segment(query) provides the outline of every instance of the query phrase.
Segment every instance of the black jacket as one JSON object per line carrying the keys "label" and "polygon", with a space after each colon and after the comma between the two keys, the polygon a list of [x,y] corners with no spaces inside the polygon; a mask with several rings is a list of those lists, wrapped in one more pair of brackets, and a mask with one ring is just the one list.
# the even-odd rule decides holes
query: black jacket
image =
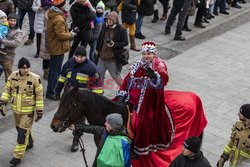
{"label": "black jacket", "polygon": [[178,155],[175,159],[174,162],[173,160],[169,167],[212,167],[206,158],[204,157],[202,152],[200,150],[193,158],[189,158],[185,156],[182,154]]}
{"label": "black jacket", "polygon": [[[122,62],[122,54],[121,56],[124,47],[128,45],[128,39],[127,30],[123,28],[120,24],[117,24],[117,26],[115,28],[114,34],[113,38],[114,46],[112,47],[114,55],[115,56],[117,65],[120,65]],[[107,23],[104,23],[101,30],[97,44],[96,50],[100,53],[101,48],[103,44],[103,41],[105,33],[108,29],[108,28],[105,24]]]}
{"label": "black jacket", "polygon": [[14,3],[15,1],[15,6],[16,4],[19,9],[28,10],[32,10],[32,5],[34,0],[15,0]]}
{"label": "black jacket", "polygon": [[118,135],[123,136],[127,136],[127,133],[125,129],[123,128],[122,128],[118,131],[114,131],[108,132],[104,127],[96,125],[89,125],[81,124],[77,124],[76,127],[76,131],[80,132],[80,133],[84,132],[86,133],[90,133],[96,135],[101,138],[100,142],[98,143],[97,150],[95,157],[95,159],[93,163],[93,167],[96,167],[97,165],[97,158],[100,153],[108,135],[114,136]]}
{"label": "black jacket", "polygon": [[71,18],[72,16],[72,21],[75,27],[77,27],[81,30],[89,30],[91,29],[90,22],[92,20],[94,21],[96,17],[96,16],[95,12],[93,12],[87,7],[77,2],[75,2],[72,6],[70,10]]}
{"label": "black jacket", "polygon": [[142,15],[143,16],[151,16],[154,12],[154,11],[153,7],[156,2],[156,0],[141,0],[137,10],[138,14]]}
{"label": "black jacket", "polygon": [[122,22],[126,23],[131,25],[135,23],[136,19],[136,0],[123,0],[122,9],[122,15],[121,13]]}

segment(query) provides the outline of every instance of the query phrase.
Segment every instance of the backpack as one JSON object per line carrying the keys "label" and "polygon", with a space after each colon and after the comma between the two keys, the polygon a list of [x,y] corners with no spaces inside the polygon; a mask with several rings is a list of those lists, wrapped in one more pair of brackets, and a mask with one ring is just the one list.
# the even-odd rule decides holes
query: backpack
{"label": "backpack", "polygon": [[111,136],[109,135],[105,141],[100,153],[97,158],[97,167],[130,167],[130,147],[131,141],[125,136]]}

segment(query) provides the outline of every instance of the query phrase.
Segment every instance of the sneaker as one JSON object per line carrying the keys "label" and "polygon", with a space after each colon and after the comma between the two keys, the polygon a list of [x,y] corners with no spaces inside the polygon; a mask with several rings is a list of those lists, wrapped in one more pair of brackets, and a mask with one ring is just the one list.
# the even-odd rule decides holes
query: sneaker
{"label": "sneaker", "polygon": [[225,11],[220,11],[221,14],[229,15],[229,12]]}
{"label": "sneaker", "polygon": [[191,32],[192,31],[189,27],[185,26],[187,27],[183,27],[183,31]]}
{"label": "sneaker", "polygon": [[24,45],[30,45],[34,42],[33,41],[32,39],[27,39],[29,40],[25,41]]}
{"label": "sneaker", "polygon": [[218,11],[215,10],[213,13],[214,15],[218,16]]}
{"label": "sneaker", "polygon": [[210,18],[214,18],[216,17],[211,14],[210,15]]}
{"label": "sneaker", "polygon": [[20,164],[21,160],[16,158],[13,158],[10,162],[10,164],[14,165],[12,166],[18,166],[16,165]]}
{"label": "sneaker", "polygon": [[46,95],[46,98],[50,100],[60,101],[59,100],[61,99],[59,98],[55,95]]}
{"label": "sneaker", "polygon": [[141,39],[145,39],[146,37],[140,33],[139,34],[135,34],[135,38]]}
{"label": "sneaker", "polygon": [[207,26],[204,26],[200,21],[200,23],[196,23],[193,25],[199,28],[205,28]]}
{"label": "sneaker", "polygon": [[166,27],[165,32],[166,36],[167,34],[171,34],[171,30],[167,28]]}
{"label": "sneaker", "polygon": [[187,40],[184,38],[186,37],[180,36],[176,36],[175,35],[174,40],[181,41]]}
{"label": "sneaker", "polygon": [[237,4],[231,6],[238,9],[239,9],[243,8],[239,5]]}

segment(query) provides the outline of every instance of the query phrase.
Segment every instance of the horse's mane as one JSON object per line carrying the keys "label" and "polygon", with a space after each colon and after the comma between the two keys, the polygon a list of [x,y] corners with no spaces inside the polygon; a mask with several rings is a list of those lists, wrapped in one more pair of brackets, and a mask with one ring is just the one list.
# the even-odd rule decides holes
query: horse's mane
{"label": "horse's mane", "polygon": [[[99,115],[99,120],[94,122],[92,121],[92,124],[99,124],[103,125],[105,120],[106,116],[107,115],[111,113],[120,113],[124,120],[125,124],[128,118],[128,115],[126,106],[124,104],[120,104],[113,101],[106,97],[93,92],[87,89],[83,89],[73,88],[64,92],[62,99],[61,98],[60,104],[68,105],[72,100],[79,103],[84,105],[84,109],[86,116],[90,114],[95,114]],[[91,120],[90,117],[87,117],[87,118],[89,122]]]}
{"label": "horse's mane", "polygon": [[[120,105],[106,97],[93,92],[87,89],[78,89],[77,92],[78,92],[80,97],[87,97],[89,98],[84,98],[84,102],[85,100],[86,104],[90,104],[89,105],[98,103],[100,105],[104,107],[110,107],[118,105],[118,106]],[[72,96],[73,92],[75,88],[71,88],[70,90],[66,91],[63,95],[62,100],[61,98],[61,102],[63,105],[66,101],[67,103],[68,98],[76,98]]]}

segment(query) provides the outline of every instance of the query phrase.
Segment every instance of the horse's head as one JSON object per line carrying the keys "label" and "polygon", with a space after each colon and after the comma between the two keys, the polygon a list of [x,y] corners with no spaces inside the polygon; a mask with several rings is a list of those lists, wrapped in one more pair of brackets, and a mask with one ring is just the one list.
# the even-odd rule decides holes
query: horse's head
{"label": "horse's head", "polygon": [[78,95],[79,97],[79,90],[80,89],[71,87],[66,90],[63,95],[60,102],[59,107],[53,118],[51,123],[51,127],[54,132],[62,132],[72,124],[76,122],[80,117],[81,119],[82,114],[80,111],[81,104],[80,106],[78,99],[79,100]]}

